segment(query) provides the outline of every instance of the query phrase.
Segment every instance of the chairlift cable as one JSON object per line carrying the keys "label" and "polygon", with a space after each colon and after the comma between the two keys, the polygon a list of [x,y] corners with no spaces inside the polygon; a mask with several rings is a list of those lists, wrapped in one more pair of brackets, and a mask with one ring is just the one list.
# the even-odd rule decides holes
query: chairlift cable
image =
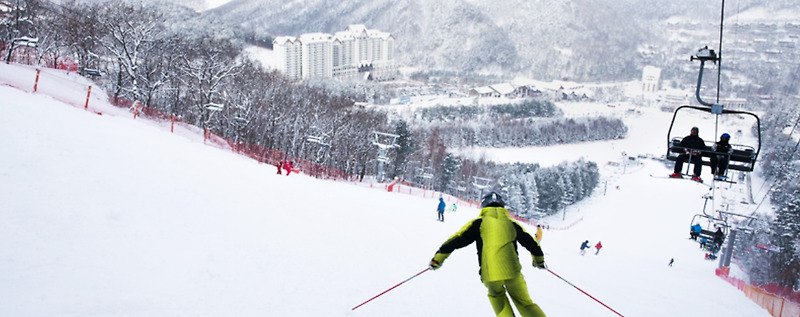
{"label": "chairlift cable", "polygon": [[[755,216],[760,208],[767,199],[768,195],[777,184],[777,181],[771,180],[778,178],[774,176],[768,176],[762,184],[758,191],[756,192],[756,196],[760,195],[767,183],[771,183],[767,192],[763,195],[758,204],[751,214],[751,216]],[[777,175],[781,175],[787,167],[789,162],[791,161],[800,146],[800,141],[799,139],[788,158],[782,165],[777,174]],[[789,143],[792,139],[792,136],[800,124],[800,115],[798,115],[792,128],[789,132],[783,146],[779,148],[787,148]],[[788,96],[793,89],[797,79],[797,76],[791,76],[791,82],[785,89],[784,96]],[[800,64],[797,64],[795,70],[795,74],[800,73]],[[737,2],[737,19],[740,12],[740,2]]]}
{"label": "chairlift cable", "polygon": [[[800,64],[798,64],[795,69],[795,74],[792,78],[790,85],[786,87],[786,91],[783,96],[788,96],[791,92],[792,91],[796,81],[797,75],[800,75]],[[800,122],[800,115],[798,115],[798,117],[787,137],[786,143],[784,144],[788,144],[789,140],[791,140],[791,135],[793,134],[797,127]]]}
{"label": "chairlift cable", "polygon": [[[721,73],[722,65],[722,48],[724,16],[725,1],[721,0],[720,26],[719,33],[719,43],[717,55],[718,60],[717,71],[717,84],[716,99],[716,103],[720,102]],[[719,115],[717,115],[717,122],[719,119]],[[717,132],[715,128],[715,137]]]}
{"label": "chairlift cable", "polygon": [[[778,173],[780,176],[789,164],[800,146],[800,140],[799,138],[793,150],[786,161],[782,165]],[[770,187],[752,214],[754,215],[761,206],[766,199],[768,195],[772,190],[778,183],[778,181],[772,181]],[[768,183],[767,179],[762,185],[759,190],[759,194],[766,183]],[[777,175],[768,178],[773,178],[777,179]]]}
{"label": "chairlift cable", "polygon": [[[782,165],[777,174],[782,176],[783,172],[792,160],[800,145],[800,137],[794,147],[794,148],[789,156]],[[800,125],[800,115],[798,115],[794,125],[793,125],[792,129],[788,134],[783,146],[780,148],[787,148],[789,143],[792,139],[792,136],[797,129],[798,125]],[[757,194],[761,193],[761,192],[766,184],[769,183],[769,179],[778,177],[768,177],[758,190]],[[778,182],[773,181],[771,186],[767,191],[768,194],[776,184]],[[793,77],[790,87],[794,85],[795,80]],[[800,70],[800,65],[796,69]],[[766,193],[764,199],[766,198]]]}

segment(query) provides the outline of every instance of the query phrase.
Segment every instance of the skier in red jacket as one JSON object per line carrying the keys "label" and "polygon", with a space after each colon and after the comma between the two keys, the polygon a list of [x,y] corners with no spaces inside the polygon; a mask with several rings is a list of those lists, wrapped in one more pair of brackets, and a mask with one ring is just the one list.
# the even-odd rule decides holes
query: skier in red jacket
{"label": "skier in red jacket", "polygon": [[289,161],[285,161],[284,165],[284,169],[286,172],[287,177],[290,173],[291,173],[293,169],[293,162]]}

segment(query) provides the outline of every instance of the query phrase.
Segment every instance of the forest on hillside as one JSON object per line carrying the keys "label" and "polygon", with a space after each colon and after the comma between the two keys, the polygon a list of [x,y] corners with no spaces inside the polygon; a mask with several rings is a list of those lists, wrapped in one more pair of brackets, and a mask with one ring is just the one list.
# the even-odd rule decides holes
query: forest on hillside
{"label": "forest on hillside", "polygon": [[800,162],[799,158],[800,140],[797,136],[800,128],[800,105],[796,102],[782,105],[774,104],[768,106],[779,110],[767,114],[761,123],[762,149],[758,173],[767,180],[764,187],[755,190],[766,190],[772,210],[760,210],[763,202],[758,205],[752,215],[757,218],[739,222],[737,253],[741,255],[741,261],[755,284],[760,285],[771,283],[797,290],[800,288],[800,216]]}
{"label": "forest on hillside", "polygon": [[[290,82],[274,71],[262,68],[242,53],[250,35],[241,29],[208,18],[186,8],[172,4],[117,1],[96,2],[66,1],[60,4],[39,0],[15,1],[0,24],[4,55],[10,60],[35,53],[35,63],[51,67],[67,62],[75,62],[79,73],[93,79],[105,88],[114,100],[131,100],[217,134],[236,143],[253,144],[284,153],[288,157],[303,158],[358,179],[370,178],[419,180],[422,174],[432,175],[416,185],[474,200],[481,193],[471,186],[469,191],[460,191],[458,184],[471,184],[473,177],[492,178],[492,188],[506,191],[510,188],[519,188],[524,181],[505,176],[512,172],[510,167],[455,157],[447,150],[475,142],[499,146],[538,145],[586,141],[573,132],[609,125],[608,134],[596,134],[597,139],[622,137],[626,128],[620,122],[601,119],[578,122],[561,118],[552,103],[528,100],[518,104],[492,106],[484,119],[447,125],[429,124],[409,125],[377,107],[366,107],[361,104],[387,94],[382,85],[374,82]],[[522,213],[529,208],[538,208],[544,214],[553,212],[566,203],[571,203],[589,195],[596,184],[597,168],[591,164],[575,163],[568,170],[593,174],[579,182],[561,180],[573,177],[568,173],[557,173],[555,178],[538,175],[539,188],[548,188],[550,182],[559,184],[557,196],[569,196],[556,202],[533,206],[521,204],[513,207]],[[381,159],[374,141],[378,133],[398,135],[401,139]],[[546,202],[555,192],[540,193],[530,186],[521,194]],[[36,47],[7,45],[26,38],[37,38]],[[458,128],[482,124],[492,127],[468,133]],[[545,130],[556,138],[535,134],[539,130]],[[538,174],[550,168],[536,169]]]}

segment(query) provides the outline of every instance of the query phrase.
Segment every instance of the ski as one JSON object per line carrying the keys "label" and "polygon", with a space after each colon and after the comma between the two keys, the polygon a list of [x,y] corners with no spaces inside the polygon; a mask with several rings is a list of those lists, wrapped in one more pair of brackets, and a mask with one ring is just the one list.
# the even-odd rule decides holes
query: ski
{"label": "ski", "polygon": [[672,179],[690,181],[697,184],[705,186],[712,189],[712,185],[701,182],[696,181],[688,177],[682,178],[677,178],[671,177],[668,175],[660,176],[662,175],[656,175],[650,174],[650,176],[654,178],[667,179]]}
{"label": "ski", "polygon": [[715,177],[714,180],[716,182],[723,182],[733,184],[735,184],[738,183],[727,178],[723,178]]}

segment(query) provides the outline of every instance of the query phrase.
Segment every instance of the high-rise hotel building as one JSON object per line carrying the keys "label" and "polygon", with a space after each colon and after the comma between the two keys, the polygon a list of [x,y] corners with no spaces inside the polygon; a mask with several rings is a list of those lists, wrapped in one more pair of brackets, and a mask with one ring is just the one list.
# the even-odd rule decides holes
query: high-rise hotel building
{"label": "high-rise hotel building", "polygon": [[397,73],[397,67],[394,60],[394,39],[391,34],[374,30],[369,30],[363,25],[350,25],[345,30],[332,35],[325,33],[307,33],[295,38],[286,36],[278,37],[273,41],[273,49],[278,70],[293,80],[320,78],[385,80],[394,79]]}

